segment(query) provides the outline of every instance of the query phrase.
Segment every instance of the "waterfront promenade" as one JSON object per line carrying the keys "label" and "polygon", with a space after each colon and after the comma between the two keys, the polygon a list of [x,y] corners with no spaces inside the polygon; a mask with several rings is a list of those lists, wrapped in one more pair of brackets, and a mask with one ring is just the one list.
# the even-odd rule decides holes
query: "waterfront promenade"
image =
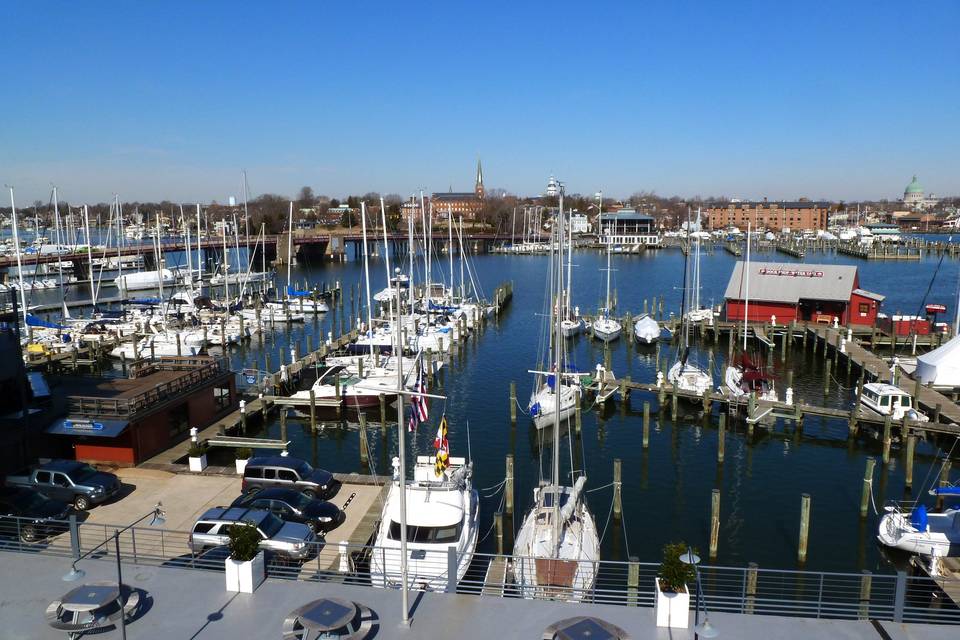
{"label": "waterfront promenade", "polygon": [[[693,630],[656,629],[652,608],[584,605],[458,595],[411,593],[412,623],[408,629],[401,624],[400,592],[326,582],[314,583],[269,579],[252,595],[226,593],[223,573],[123,564],[124,584],[141,591],[147,602],[145,613],[127,626],[127,637],[133,640],[160,639],[195,640],[279,639],[284,618],[295,608],[321,597],[345,598],[366,605],[375,613],[379,627],[375,639],[463,639],[512,638],[539,639],[547,626],[564,618],[586,615],[596,616],[622,628],[635,640],[686,640],[693,637]],[[48,627],[43,614],[48,604],[77,585],[60,580],[70,568],[69,559],[4,551],[0,556],[5,579],[0,585],[0,637],[4,640],[52,640],[66,636]],[[944,640],[956,638],[956,627],[885,622],[824,620],[717,613],[709,617],[722,638],[805,640],[847,639],[852,640]],[[80,566],[88,573],[83,581],[116,580],[116,568],[111,558],[83,561]],[[90,637],[119,637],[119,630]]]}

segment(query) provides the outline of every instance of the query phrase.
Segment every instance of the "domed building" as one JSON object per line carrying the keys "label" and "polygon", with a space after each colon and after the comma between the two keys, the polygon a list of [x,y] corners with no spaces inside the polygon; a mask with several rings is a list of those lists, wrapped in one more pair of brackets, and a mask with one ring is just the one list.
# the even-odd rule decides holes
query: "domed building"
{"label": "domed building", "polygon": [[926,195],[923,188],[919,182],[916,175],[914,175],[911,182],[906,188],[903,195],[902,201],[905,206],[914,210],[920,210],[935,207],[938,203],[938,199],[932,194]]}

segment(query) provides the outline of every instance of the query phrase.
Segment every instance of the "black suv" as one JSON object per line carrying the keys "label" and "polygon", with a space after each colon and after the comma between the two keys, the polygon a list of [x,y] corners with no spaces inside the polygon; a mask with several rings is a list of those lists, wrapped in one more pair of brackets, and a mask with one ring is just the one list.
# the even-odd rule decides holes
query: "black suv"
{"label": "black suv", "polygon": [[270,511],[283,520],[289,522],[300,522],[308,525],[316,532],[328,532],[343,522],[345,515],[336,505],[322,500],[312,499],[295,489],[275,488],[268,488],[260,490],[252,490],[233,501],[231,507],[243,507]]}
{"label": "black suv", "polygon": [[328,498],[335,494],[339,486],[330,472],[314,468],[304,460],[285,456],[272,456],[268,457],[253,457],[247,462],[241,487],[242,492],[246,493],[255,488],[269,488],[273,487],[295,489],[310,498]]}
{"label": "black suv", "polygon": [[34,542],[40,539],[52,537],[65,531],[70,527],[66,521],[71,511],[71,505],[65,502],[49,498],[36,490],[18,487],[0,487],[0,535],[7,537],[17,537],[24,542]]}

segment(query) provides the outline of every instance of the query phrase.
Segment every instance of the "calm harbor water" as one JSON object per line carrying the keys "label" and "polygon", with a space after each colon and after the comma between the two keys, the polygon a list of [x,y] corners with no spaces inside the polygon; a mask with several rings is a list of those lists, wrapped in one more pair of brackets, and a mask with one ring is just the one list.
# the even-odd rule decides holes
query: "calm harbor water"
{"label": "calm harbor water", "polygon": [[[893,569],[875,541],[877,514],[861,521],[858,508],[866,458],[878,457],[874,494],[878,508],[888,499],[905,499],[901,449],[895,445],[889,466],[879,463],[880,443],[866,433],[850,441],[845,422],[807,417],[802,433],[779,420],[773,430],[757,429],[750,440],[743,424],[727,424],[725,463],[716,461],[718,417],[688,407],[676,422],[660,411],[654,395],[635,392],[629,402],[584,411],[582,434],[561,437],[562,473],[569,471],[571,459],[588,474],[589,502],[603,537],[603,558],[656,561],[665,542],[683,540],[707,550],[711,492],[715,487],[722,492],[718,564],[739,565],[752,561],[769,568],[796,567],[801,493],[811,494],[812,510],[807,568],[844,571]],[[503,314],[453,356],[431,389],[448,397],[430,404],[430,420],[411,438],[413,453],[430,454],[439,416],[448,415],[452,455],[473,455],[476,487],[494,487],[504,479],[504,456],[515,455],[516,513],[511,526],[516,529],[542,473],[548,474],[551,444],[520,410],[515,427],[509,420],[509,383],[516,381],[520,406],[525,408],[543,335],[548,257],[483,255],[472,258],[480,285],[489,295],[500,282],[514,281],[514,298]],[[888,296],[882,307],[888,313],[918,313],[924,302],[944,302],[952,315],[958,280],[958,262],[929,255],[918,263],[866,262],[838,255],[810,252],[803,262],[856,264],[862,287]],[[636,255],[614,255],[612,267],[620,314],[639,314],[645,300],[663,296],[665,313],[679,311],[683,268],[682,252],[671,249]],[[314,436],[305,422],[290,420],[291,453],[335,472],[366,472],[359,464],[359,437],[356,428],[336,426],[332,419]],[[792,368],[796,398],[846,408],[853,404],[856,378],[834,371],[830,391],[823,393],[823,357],[803,352],[797,344],[784,365],[778,352],[772,361],[784,393],[786,368]],[[312,336],[314,346],[339,320],[336,311],[321,318],[266,333],[263,339],[227,350],[232,369],[263,368],[267,356],[272,370],[290,356],[290,343]],[[574,252],[574,302],[586,314],[596,308],[604,295],[604,255],[593,250]],[[613,371],[637,381],[655,380],[655,348],[632,345],[624,337],[610,347]],[[702,304],[720,303],[736,258],[720,249],[702,255]],[[313,283],[360,283],[363,266],[354,262],[298,265],[293,277]],[[397,447],[395,426],[385,432],[373,425],[369,430],[373,471],[387,474]],[[930,504],[923,481],[939,472],[936,444],[921,443],[917,452],[914,495]],[[600,343],[583,336],[570,342],[575,365],[588,370],[605,357]],[[623,460],[623,523],[610,519],[614,457]],[[492,490],[481,492],[481,534],[488,532],[503,497]],[[643,402],[650,401],[652,422],[649,449],[640,447]],[[374,293],[384,286],[386,278],[383,261],[371,262]],[[715,379],[718,384],[728,345],[700,345],[715,350]],[[758,250],[755,261],[797,262],[788,256]],[[435,274],[448,271],[446,257],[435,259]],[[495,549],[492,532],[481,542],[481,551]],[[276,419],[264,430],[269,437],[280,436]],[[56,293],[34,293],[33,302],[48,301]],[[662,358],[673,359],[674,347],[663,346]],[[88,290],[75,287],[69,297],[83,298]]]}

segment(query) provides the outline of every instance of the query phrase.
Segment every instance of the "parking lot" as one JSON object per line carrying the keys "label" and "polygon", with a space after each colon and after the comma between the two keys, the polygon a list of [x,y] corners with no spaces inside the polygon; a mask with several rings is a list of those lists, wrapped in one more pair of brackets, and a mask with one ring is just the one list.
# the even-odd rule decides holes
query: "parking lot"
{"label": "parking lot", "polygon": [[[158,501],[162,504],[166,520],[163,529],[171,531],[188,532],[203,513],[209,508],[228,505],[242,493],[240,476],[191,474],[138,468],[122,468],[115,471],[124,486],[119,497],[81,514],[82,529],[105,527],[105,536],[112,527],[121,528],[152,512]],[[353,482],[346,475],[338,492],[329,501],[345,511],[346,517],[342,524],[328,533],[325,538],[328,558],[321,561],[322,565],[335,563],[337,544],[343,540],[355,546],[366,543],[374,530],[382,508],[381,493],[384,488],[359,477]],[[69,535],[62,535],[49,542],[53,546],[69,546]],[[177,553],[188,552],[185,548],[168,550]],[[137,526],[147,527],[149,519]]]}

